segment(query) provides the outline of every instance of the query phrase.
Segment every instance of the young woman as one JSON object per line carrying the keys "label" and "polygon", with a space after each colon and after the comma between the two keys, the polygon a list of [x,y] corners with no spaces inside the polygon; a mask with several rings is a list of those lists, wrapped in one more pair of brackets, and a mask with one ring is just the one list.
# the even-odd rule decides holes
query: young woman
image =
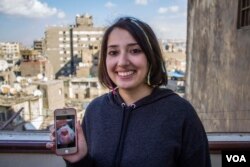
{"label": "young woman", "polygon": [[[102,84],[112,90],[111,92],[95,99],[91,102],[87,109],[84,117],[82,127],[77,125],[78,135],[78,154],[63,156],[68,167],[172,167],[211,167],[210,160],[207,137],[201,122],[192,106],[187,101],[180,97],[171,90],[159,87],[167,84],[167,74],[162,55],[156,36],[150,27],[145,23],[137,19],[130,17],[123,17],[118,20],[111,26],[106,31],[103,37],[99,69],[99,79]],[[50,148],[54,145],[50,143]]]}

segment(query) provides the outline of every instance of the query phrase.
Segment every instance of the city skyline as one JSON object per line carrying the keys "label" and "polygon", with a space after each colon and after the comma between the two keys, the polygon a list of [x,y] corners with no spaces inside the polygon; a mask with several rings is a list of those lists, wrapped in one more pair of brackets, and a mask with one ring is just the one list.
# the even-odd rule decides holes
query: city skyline
{"label": "city skyline", "polygon": [[46,0],[15,0],[15,2],[10,2],[10,0],[2,0],[0,3],[0,20],[2,24],[0,28],[0,42],[19,42],[28,47],[32,46],[34,40],[38,40],[44,37],[44,32],[47,26],[71,25],[75,23],[75,16],[88,13],[88,14],[93,16],[94,26],[102,27],[110,25],[117,17],[124,16],[133,16],[146,22],[153,28],[159,38],[164,39],[186,39],[186,22],[187,0],[179,0],[173,1],[169,0],[165,1],[161,0],[130,0],[125,2],[117,1],[108,1],[102,0],[95,2],[88,0],[89,1],[72,0],[74,1],[61,0],[59,4],[58,1]]}

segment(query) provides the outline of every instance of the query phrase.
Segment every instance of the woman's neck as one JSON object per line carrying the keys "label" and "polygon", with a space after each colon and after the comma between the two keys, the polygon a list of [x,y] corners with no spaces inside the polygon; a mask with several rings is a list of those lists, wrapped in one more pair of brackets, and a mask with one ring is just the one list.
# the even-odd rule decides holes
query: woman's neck
{"label": "woman's neck", "polygon": [[139,88],[133,89],[122,89],[118,88],[119,93],[122,98],[126,104],[126,105],[130,105],[143,98],[151,94],[151,93],[153,89],[154,88],[152,88],[147,85],[144,86]]}

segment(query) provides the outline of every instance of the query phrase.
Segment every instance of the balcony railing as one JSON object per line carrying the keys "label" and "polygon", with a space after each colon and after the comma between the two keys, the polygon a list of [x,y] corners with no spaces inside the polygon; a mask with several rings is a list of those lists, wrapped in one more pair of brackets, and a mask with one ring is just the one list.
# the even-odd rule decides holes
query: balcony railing
{"label": "balcony railing", "polygon": [[[49,132],[47,131],[34,131],[24,132],[4,131],[0,131],[0,153],[7,152],[23,152],[21,153],[29,152],[52,153],[52,151],[48,150],[46,147],[46,143],[50,141]],[[221,153],[221,151],[226,150],[250,150],[250,133],[207,133],[208,138],[209,142],[209,148],[211,153]]]}
{"label": "balcony railing", "polygon": [[[57,156],[50,150],[46,149],[46,143],[50,141],[49,135],[49,131],[38,132],[34,131],[24,132],[0,131],[0,164],[6,167],[16,166],[16,163],[18,163],[19,167],[33,166],[40,167],[49,166],[53,167],[60,166],[66,166],[62,158]],[[207,133],[209,144],[212,167],[222,167],[222,158],[221,153],[226,150],[235,151],[239,150],[250,151],[250,133]]]}

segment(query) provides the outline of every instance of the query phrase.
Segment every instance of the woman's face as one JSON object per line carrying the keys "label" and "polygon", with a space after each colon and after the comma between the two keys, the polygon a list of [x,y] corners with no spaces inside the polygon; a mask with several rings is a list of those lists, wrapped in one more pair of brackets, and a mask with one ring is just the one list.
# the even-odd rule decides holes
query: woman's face
{"label": "woman's face", "polygon": [[110,34],[108,39],[107,46],[107,53],[106,61],[107,71],[109,76],[113,82],[117,85],[119,89],[124,89],[126,90],[138,88],[145,86],[145,80],[147,75],[148,69],[148,63],[145,54],[140,47],[134,38],[130,34],[129,32],[123,29],[119,28],[114,28]]}

